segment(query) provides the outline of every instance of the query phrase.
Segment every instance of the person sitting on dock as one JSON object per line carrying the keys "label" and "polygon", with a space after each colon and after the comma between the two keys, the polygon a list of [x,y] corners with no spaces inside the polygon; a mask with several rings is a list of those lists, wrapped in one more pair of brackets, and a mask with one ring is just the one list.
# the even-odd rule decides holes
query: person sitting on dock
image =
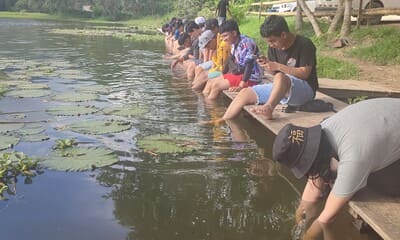
{"label": "person sitting on dock", "polygon": [[366,100],[349,106],[315,126],[307,128],[288,124],[280,130],[274,142],[273,149],[273,159],[291,169],[292,173],[298,178],[306,176],[308,180],[302,195],[302,201],[296,213],[296,219],[310,219],[308,214],[317,208],[317,203],[325,193],[329,192],[324,208],[315,221],[307,221],[312,224],[306,233],[304,239],[317,239],[328,232],[325,230],[329,228],[329,224],[333,221],[340,211],[349,202],[356,192],[366,186],[373,191],[392,196],[400,197],[400,130],[400,99],[390,98],[381,98],[379,99]]}
{"label": "person sitting on dock", "polygon": [[227,60],[223,70],[223,75],[215,78],[210,81],[208,81],[202,93],[210,100],[217,98],[220,92],[224,90],[238,91],[243,88],[259,84],[261,79],[259,66],[256,61],[257,55],[259,50],[254,40],[240,33],[238,25],[234,20],[229,20],[220,25],[219,31],[223,40],[232,46],[231,53],[231,57]]}
{"label": "person sitting on dock", "polygon": [[283,17],[275,15],[266,18],[260,29],[260,34],[268,44],[268,58],[259,57],[258,62],[266,71],[273,75],[273,82],[242,89],[229,106],[222,119],[225,120],[231,119],[237,116],[245,105],[258,104],[263,104],[252,109],[254,112],[264,114],[267,119],[272,119],[272,114],[275,107],[278,103],[296,106],[300,106],[314,98],[318,87],[318,82],[316,68],[316,48],[310,39],[290,32],[287,23]]}
{"label": "person sitting on dock", "polygon": [[192,83],[192,89],[197,90],[203,90],[206,83],[209,79],[215,78],[222,75],[222,71],[226,61],[230,57],[231,45],[223,41],[219,33],[219,29],[218,20],[213,18],[206,21],[205,28],[207,30],[211,30],[216,36],[217,43],[216,50],[212,56],[212,65],[207,65],[201,64],[195,68],[195,78]]}
{"label": "person sitting on dock", "polygon": [[195,67],[199,64],[201,63],[200,57],[199,46],[199,36],[201,35],[202,31],[200,27],[193,21],[189,21],[185,26],[185,32],[188,33],[191,38],[192,44],[191,50],[185,55],[178,59],[174,61],[171,65],[171,69],[174,69],[178,63],[183,63],[183,65],[186,70],[188,79],[191,80],[194,78],[195,71]]}

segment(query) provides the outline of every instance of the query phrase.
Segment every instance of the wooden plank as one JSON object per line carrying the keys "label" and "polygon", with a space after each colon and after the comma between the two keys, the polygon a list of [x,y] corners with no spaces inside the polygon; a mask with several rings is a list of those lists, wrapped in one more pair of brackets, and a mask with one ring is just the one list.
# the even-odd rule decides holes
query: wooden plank
{"label": "wooden plank", "polygon": [[[248,106],[244,106],[244,110],[263,125],[275,134],[277,134],[282,127],[289,123],[293,123],[293,124],[307,127],[315,125],[322,121],[324,119],[335,113],[333,112],[314,113],[308,112],[303,112],[299,111],[294,113],[288,113],[282,112],[282,105],[278,105],[275,109],[273,113],[274,120],[267,120],[263,114],[258,114],[251,111],[252,105]],[[347,104],[340,101],[331,97],[320,92],[317,92],[316,99],[320,99],[334,104],[334,110],[338,111],[344,108]],[[235,92],[224,91],[224,94],[232,100],[238,94]]]}
{"label": "wooden plank", "polygon": [[366,188],[359,191],[355,196],[349,203],[349,207],[371,227],[376,232],[385,240],[400,240],[400,199],[381,195],[369,190]]}
{"label": "wooden plank", "polygon": [[319,78],[319,89],[326,94],[341,99],[346,99],[350,97],[362,96],[375,97],[400,97],[400,91],[395,89],[390,86],[382,86],[382,84],[372,82],[355,80],[336,80],[324,78]]}

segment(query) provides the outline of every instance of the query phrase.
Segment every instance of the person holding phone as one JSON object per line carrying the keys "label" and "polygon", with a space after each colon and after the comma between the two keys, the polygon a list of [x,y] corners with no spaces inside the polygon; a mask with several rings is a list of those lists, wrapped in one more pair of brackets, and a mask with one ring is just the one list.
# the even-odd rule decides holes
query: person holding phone
{"label": "person holding phone", "polygon": [[229,106],[221,121],[231,119],[237,116],[245,105],[255,104],[260,105],[253,108],[253,112],[264,114],[267,119],[273,119],[272,113],[275,107],[278,103],[296,106],[300,106],[314,98],[318,87],[318,82],[316,68],[316,48],[310,39],[290,32],[287,23],[282,16],[272,15],[265,19],[264,23],[260,26],[260,33],[263,38],[268,44],[268,58],[264,56],[258,56],[257,61],[264,70],[273,75],[273,82],[271,83],[257,85],[247,88],[242,89]]}

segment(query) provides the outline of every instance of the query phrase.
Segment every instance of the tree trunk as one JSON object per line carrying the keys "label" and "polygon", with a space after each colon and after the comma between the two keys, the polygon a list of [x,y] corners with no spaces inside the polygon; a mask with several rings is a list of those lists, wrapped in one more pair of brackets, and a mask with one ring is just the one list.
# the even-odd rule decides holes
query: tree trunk
{"label": "tree trunk", "polygon": [[305,0],[298,0],[298,4],[299,3],[302,10],[305,14],[309,20],[317,37],[318,37],[322,36],[322,32],[317,21],[315,17],[308,7],[305,2]]}
{"label": "tree trunk", "polygon": [[345,0],[344,13],[343,22],[340,34],[340,37],[343,38],[347,37],[350,33],[351,29],[351,22],[352,4],[352,0]]}
{"label": "tree trunk", "polygon": [[302,28],[303,24],[302,11],[300,6],[297,0],[296,16],[295,21],[295,30],[296,32],[300,32]]}
{"label": "tree trunk", "polygon": [[327,34],[332,35],[336,29],[341,19],[343,19],[344,9],[344,0],[340,0],[339,2],[339,6],[338,7],[335,15],[333,19],[327,32]]}

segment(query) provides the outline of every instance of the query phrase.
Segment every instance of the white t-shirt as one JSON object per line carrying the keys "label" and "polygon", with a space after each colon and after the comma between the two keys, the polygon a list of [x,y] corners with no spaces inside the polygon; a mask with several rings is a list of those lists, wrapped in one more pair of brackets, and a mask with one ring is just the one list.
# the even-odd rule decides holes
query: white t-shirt
{"label": "white t-shirt", "polygon": [[366,186],[369,174],[385,167],[400,159],[400,99],[384,98],[379,98],[360,102],[349,106],[321,123],[321,125],[334,149],[338,155],[339,163],[337,173],[337,177],[332,190],[335,195],[342,197],[351,196],[360,189]]}

